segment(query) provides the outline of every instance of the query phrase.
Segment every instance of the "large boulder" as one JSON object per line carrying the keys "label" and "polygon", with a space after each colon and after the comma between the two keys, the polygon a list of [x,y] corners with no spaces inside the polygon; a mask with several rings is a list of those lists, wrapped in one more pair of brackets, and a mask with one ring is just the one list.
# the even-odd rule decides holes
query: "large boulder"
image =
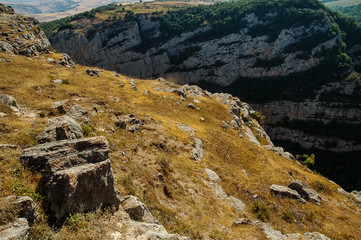
{"label": "large boulder", "polygon": [[41,172],[43,177],[41,189],[41,193],[45,196],[44,203],[45,207],[56,222],[60,222],[71,213],[80,212],[85,212],[108,206],[113,206],[118,207],[120,202],[118,196],[119,192],[114,185],[114,181],[113,174],[108,157],[109,148],[108,143],[104,137],[94,137],[71,140],[65,140],[42,144],[24,150],[20,158],[21,163]]}
{"label": "large boulder", "polygon": [[279,196],[287,198],[295,199],[303,203],[305,202],[305,200],[301,198],[301,197],[298,192],[294,190],[284,186],[273,184],[270,187],[270,191],[277,196]]}
{"label": "large boulder", "polygon": [[148,209],[139,199],[134,196],[128,195],[130,196],[125,196],[120,199],[121,205],[123,209],[127,212],[132,220],[150,223],[155,223],[159,224],[159,221],[155,218],[152,215]]}
{"label": "large boulder", "polygon": [[37,142],[42,143],[49,142],[68,139],[74,139],[83,138],[82,128],[75,120],[68,116],[64,115],[64,116],[57,117],[52,119],[49,119],[49,124],[45,129],[40,135]]}
{"label": "large boulder", "polygon": [[51,214],[57,221],[61,220],[69,215],[69,213],[81,212],[85,212],[108,206],[118,206],[119,204],[118,193],[114,186],[114,179],[112,174],[112,170],[110,166],[110,160],[106,160],[98,163],[87,164],[78,166],[55,172],[44,186],[44,191],[46,198],[46,204],[47,208]]}
{"label": "large boulder", "polygon": [[101,73],[101,71],[97,69],[87,69],[86,72],[89,76],[96,77],[100,77]]}
{"label": "large boulder", "polygon": [[70,99],[65,99],[67,100],[58,101],[53,103],[52,108],[60,113],[67,113],[70,109],[72,107],[72,103]]}
{"label": "large boulder", "polygon": [[30,228],[28,222],[26,218],[18,218],[13,222],[0,227],[0,239],[3,240],[26,240],[31,239],[31,233]]}
{"label": "large boulder", "polygon": [[305,183],[301,181],[293,181],[288,187],[298,192],[301,197],[308,201],[314,202],[318,204],[320,204],[322,199],[320,195],[308,185]]}

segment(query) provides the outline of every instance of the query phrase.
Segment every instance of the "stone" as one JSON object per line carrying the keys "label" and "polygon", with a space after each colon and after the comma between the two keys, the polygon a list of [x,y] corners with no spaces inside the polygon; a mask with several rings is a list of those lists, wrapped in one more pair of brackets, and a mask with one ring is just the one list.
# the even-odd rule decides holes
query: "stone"
{"label": "stone", "polygon": [[226,130],[228,129],[228,126],[226,122],[224,121],[222,121],[222,128]]}
{"label": "stone", "polygon": [[3,112],[0,112],[0,118],[3,118],[7,116],[7,114]]}
{"label": "stone", "polygon": [[293,181],[288,187],[292,189],[297,191],[302,198],[308,201],[314,202],[315,203],[320,204],[322,200],[320,195],[308,185],[306,183],[299,181]]}
{"label": "stone", "polygon": [[56,110],[60,113],[65,113],[69,111],[72,106],[72,103],[70,99],[65,99],[67,100],[58,101],[53,103],[52,108]]}
{"label": "stone", "polygon": [[114,75],[115,77],[120,78],[120,75],[119,74],[115,72]]}
{"label": "stone", "polygon": [[13,107],[17,109],[19,108],[17,102],[15,98],[9,95],[5,94],[4,94],[0,92],[0,103],[1,103],[8,106]]}
{"label": "stone", "polygon": [[221,180],[217,174],[217,173],[213,171],[210,169],[206,168],[205,170],[207,174],[209,179],[214,182],[219,183],[221,182]]}
{"label": "stone", "polygon": [[304,234],[303,237],[306,240],[331,240],[331,239],[324,235],[320,233],[316,232],[308,232]]}
{"label": "stone", "polygon": [[28,223],[30,226],[39,218],[38,207],[37,205],[31,197],[25,196],[21,197],[12,195],[5,198],[5,201],[9,203],[13,206],[18,210],[18,217],[25,218],[27,219]]}
{"label": "stone", "polygon": [[51,81],[51,82],[58,84],[63,84],[63,81],[60,79],[56,79]]}
{"label": "stone", "polygon": [[242,169],[243,175],[246,177],[248,177],[248,175],[245,169]]}
{"label": "stone", "polygon": [[136,91],[137,89],[136,83],[135,83],[134,79],[130,79],[130,83],[132,90]]}
{"label": "stone", "polygon": [[121,129],[128,130],[128,131],[133,133],[139,130],[139,128],[145,124],[146,123],[142,120],[138,119],[135,115],[131,114],[127,114],[129,115],[119,116],[115,116],[114,123],[115,125]]}
{"label": "stone", "polygon": [[9,63],[13,61],[9,59],[8,59],[0,58],[0,62],[6,62]]}
{"label": "stone", "polygon": [[231,206],[233,206],[234,209],[239,212],[243,212],[245,207],[245,204],[239,199],[232,196],[228,196],[228,198],[227,199]]}
{"label": "stone", "polygon": [[55,221],[62,221],[71,213],[92,211],[101,208],[119,205],[118,193],[114,186],[114,179],[112,174],[112,170],[110,166],[110,160],[107,160],[95,163],[91,163],[68,168],[64,170],[56,171],[50,178],[44,186],[45,200],[45,205],[48,210]]}
{"label": "stone", "polygon": [[39,135],[38,142],[41,143],[56,141],[67,139],[74,139],[83,138],[82,128],[81,127],[75,120],[70,117],[66,115],[54,118],[48,120],[48,125],[43,132]]}
{"label": "stone", "polygon": [[59,61],[58,63],[59,65],[71,68],[73,68],[75,64],[69,55],[65,53],[62,53],[62,57]]}
{"label": "stone", "polygon": [[31,239],[31,234],[30,227],[26,218],[17,218],[14,222],[7,224],[3,226],[0,226],[0,239],[5,240],[26,240]]}
{"label": "stone", "polygon": [[198,138],[195,137],[194,139],[195,141],[195,145],[192,151],[192,159],[196,161],[196,162],[200,162],[203,157],[204,154],[203,149],[203,145],[202,141]]}
{"label": "stone", "polygon": [[75,120],[80,123],[85,124],[90,124],[91,122],[89,116],[88,110],[84,108],[79,105],[75,104],[76,105],[73,105],[67,113],[67,115],[68,115]]}
{"label": "stone", "polygon": [[19,148],[19,146],[18,145],[6,144],[0,144],[0,149],[14,149],[15,150]]}
{"label": "stone", "polygon": [[109,148],[107,140],[103,137],[93,137],[89,138],[85,138],[70,140],[65,140],[40,144],[30,148],[24,149],[20,157],[20,163],[38,171],[49,174],[75,166],[90,163],[96,163],[104,161],[108,159]]}
{"label": "stone", "polygon": [[195,108],[194,104],[191,103],[187,105],[188,108],[195,109]]}
{"label": "stone", "polygon": [[129,195],[121,198],[120,199],[120,203],[122,207],[129,215],[132,220],[136,221],[159,224],[159,221],[155,218],[152,215],[148,209],[138,198],[134,196]]}
{"label": "stone", "polygon": [[89,76],[96,77],[100,77],[101,73],[101,71],[97,69],[87,69],[86,72]]}
{"label": "stone", "polygon": [[149,95],[150,93],[150,91],[149,90],[145,90],[144,94]]}
{"label": "stone", "polygon": [[287,187],[279,185],[273,184],[270,187],[271,192],[275,194],[277,196],[279,196],[287,198],[295,199],[303,203],[305,202],[305,200],[301,198],[301,197],[298,192]]}
{"label": "stone", "polygon": [[56,64],[56,60],[52,58],[47,58],[47,60],[46,61],[50,63]]}
{"label": "stone", "polygon": [[202,117],[200,117],[200,120],[203,122],[205,122],[205,119]]}
{"label": "stone", "polygon": [[355,190],[351,192],[350,195],[352,195],[358,203],[359,204],[361,204],[361,191],[357,191]]}
{"label": "stone", "polygon": [[182,90],[176,89],[175,90],[171,91],[175,93],[183,99],[185,100],[186,99],[186,95]]}

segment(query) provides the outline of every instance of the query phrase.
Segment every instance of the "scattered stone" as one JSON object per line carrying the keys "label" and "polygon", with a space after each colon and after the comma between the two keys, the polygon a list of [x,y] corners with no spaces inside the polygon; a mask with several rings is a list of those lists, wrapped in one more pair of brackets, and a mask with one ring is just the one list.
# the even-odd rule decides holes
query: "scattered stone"
{"label": "scattered stone", "polygon": [[245,177],[248,177],[248,175],[245,169],[242,169],[242,171]]}
{"label": "scattered stone", "polygon": [[355,190],[350,193],[355,199],[358,203],[359,204],[361,204],[361,191],[357,191]]}
{"label": "scattered stone", "polygon": [[110,130],[110,131],[114,133],[115,131],[114,127],[112,125],[108,125],[108,127]]}
{"label": "scattered stone", "polygon": [[298,193],[298,192],[287,187],[279,185],[273,184],[270,187],[271,192],[275,194],[277,196],[279,196],[287,198],[295,199],[301,202],[301,203],[305,203],[305,200],[301,198],[301,197]]}
{"label": "scattered stone", "polygon": [[120,78],[120,75],[119,74],[115,72],[114,75],[115,77]]}
{"label": "scattered stone", "polygon": [[123,83],[119,83],[119,86],[122,88],[124,88],[124,84]]}
{"label": "scattered stone", "polygon": [[18,145],[4,144],[0,144],[0,149],[14,149],[15,150],[19,148],[19,146]]}
{"label": "scattered stone", "polygon": [[72,139],[83,138],[82,128],[81,127],[75,120],[68,116],[64,115],[65,116],[62,116],[47,120],[49,124],[45,129],[40,135],[37,142],[42,143],[56,141],[67,139]]}
{"label": "scattered stone", "polygon": [[222,128],[227,129],[228,129],[228,126],[226,122],[224,121],[222,121]]}
{"label": "scattered stone", "polygon": [[69,55],[65,53],[64,54],[63,52],[62,57],[59,61],[58,63],[59,65],[71,68],[73,68],[75,64]]}
{"label": "scattered stone", "polygon": [[0,93],[0,103],[1,103],[8,106],[13,107],[16,109],[18,109],[19,108],[17,102],[15,98],[11,96],[6,94]]}
{"label": "scattered stone", "polygon": [[136,91],[137,89],[136,83],[135,83],[134,79],[130,79],[130,83],[132,90]]}
{"label": "scattered stone", "polygon": [[151,94],[150,93],[149,89],[148,91],[147,89],[144,93],[147,95]]}
{"label": "scattered stone", "polygon": [[140,127],[144,125],[145,122],[143,120],[137,119],[138,118],[134,115],[130,114],[129,115],[121,116],[115,116],[114,124],[118,127],[122,129],[127,130],[133,133],[139,130]]}
{"label": "scattered stone", "polygon": [[63,81],[61,79],[57,79],[55,80],[50,81],[57,84],[63,84]]}
{"label": "scattered stone", "polygon": [[243,212],[245,207],[245,204],[240,200],[232,196],[228,196],[227,199],[229,201],[231,206],[233,206],[235,210],[239,212]]}
{"label": "scattered stone", "polygon": [[203,122],[205,122],[205,119],[202,117],[200,117],[200,120]]}
{"label": "scattered stone", "polygon": [[56,64],[56,60],[52,58],[48,58],[46,61],[50,63]]}
{"label": "scattered stone", "polygon": [[177,126],[181,131],[186,132],[194,133],[195,129],[189,126],[183,124],[177,123]]}
{"label": "scattered stone", "polygon": [[206,168],[205,170],[210,180],[214,182],[219,183],[221,182],[221,180],[217,174],[217,173],[213,171],[210,169]]}
{"label": "scattered stone", "polygon": [[41,194],[45,196],[44,203],[45,209],[48,209],[51,216],[57,222],[61,221],[71,213],[80,212],[85,212],[109,206],[113,206],[118,207],[120,202],[118,196],[119,192],[114,185],[114,180],[108,157],[109,149],[108,143],[104,137],[94,137],[72,140],[66,140],[42,144],[24,150],[20,158],[21,163],[41,172],[43,185]]}
{"label": "scattered stone", "polygon": [[160,77],[155,80],[156,81],[161,82],[165,82],[166,80],[162,77]]}
{"label": "scattered stone", "polygon": [[244,138],[243,134],[241,133],[239,133],[238,136],[240,138]]}
{"label": "scattered stone", "polygon": [[17,218],[14,222],[7,224],[3,226],[0,226],[0,239],[7,240],[26,240],[31,239],[31,234],[30,227],[26,218]]}
{"label": "scattered stone", "polygon": [[181,95],[180,101],[186,101],[186,98],[185,98],[182,96]]}
{"label": "scattered stone", "polygon": [[73,105],[67,113],[67,115],[68,115],[75,120],[80,123],[85,124],[89,124],[91,123],[87,109],[84,108],[79,105],[75,104],[76,105]]}
{"label": "scattered stone", "polygon": [[13,61],[9,59],[8,59],[0,58],[0,62],[6,62],[9,63]]}
{"label": "scattered stone", "polygon": [[195,145],[192,151],[192,159],[196,161],[196,162],[200,162],[203,157],[204,154],[203,149],[203,145],[202,141],[198,138],[195,137],[194,139],[195,141]]}
{"label": "scattered stone", "polygon": [[3,112],[0,112],[0,118],[2,118],[6,117],[7,114]]}
{"label": "scattered stone", "polygon": [[38,207],[37,205],[31,197],[25,196],[21,197],[12,195],[5,198],[5,201],[9,203],[15,207],[19,212],[18,213],[18,217],[25,218],[26,218],[30,226],[39,218]]}
{"label": "scattered stone", "polygon": [[159,221],[155,218],[152,215],[148,209],[137,197],[129,195],[130,196],[125,196],[119,199],[122,207],[129,215],[132,220],[150,223],[154,223],[159,224]]}
{"label": "scattered stone", "polygon": [[97,69],[87,69],[86,72],[89,76],[96,77],[100,77],[101,73],[101,71]]}
{"label": "scattered stone", "polygon": [[185,99],[184,100],[186,99],[186,94],[182,91],[178,89],[176,89],[171,92],[173,92],[177,94],[177,95],[181,97],[181,99]]}
{"label": "scattered stone", "polygon": [[324,235],[320,233],[316,232],[308,232],[304,234],[303,237],[306,240],[331,240],[331,239]]}
{"label": "scattered stone", "polygon": [[67,99],[66,100],[58,101],[59,102],[54,102],[53,106],[51,107],[56,110],[60,113],[65,113],[69,111],[72,105],[72,104],[71,100]]}
{"label": "scattered stone", "polygon": [[191,103],[187,105],[187,107],[193,109],[194,111],[195,107],[194,104]]}
{"label": "scattered stone", "polygon": [[302,198],[308,201],[314,202],[318,204],[320,204],[322,199],[321,198],[319,194],[308,185],[306,183],[299,181],[293,181],[288,187],[292,189],[297,191]]}
{"label": "scattered stone", "polygon": [[193,101],[198,104],[202,102],[201,101],[197,99],[194,99]]}

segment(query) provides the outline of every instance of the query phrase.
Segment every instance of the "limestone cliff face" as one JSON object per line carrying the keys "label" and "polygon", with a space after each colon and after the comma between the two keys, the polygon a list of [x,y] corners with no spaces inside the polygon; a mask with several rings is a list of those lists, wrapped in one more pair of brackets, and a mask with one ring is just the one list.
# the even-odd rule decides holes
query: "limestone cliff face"
{"label": "limestone cliff face", "polygon": [[308,56],[304,58],[302,51],[290,52],[290,48],[305,37],[329,31],[332,25],[330,21],[326,23],[315,21],[305,26],[284,28],[275,40],[266,35],[255,36],[249,31],[252,27],[263,24],[254,13],[247,15],[241,20],[247,22],[246,27],[233,33],[213,39],[204,41],[197,37],[201,34],[209,31],[209,27],[201,27],[166,40],[162,40],[158,21],[141,16],[132,21],[123,21],[110,26],[101,23],[96,25],[98,30],[94,34],[90,34],[89,29],[96,26],[91,24],[90,19],[79,22],[76,30],[64,30],[50,36],[50,40],[55,48],[62,52],[68,52],[78,63],[94,65],[117,71],[127,75],[143,78],[148,78],[169,75],[175,78],[178,82],[187,83],[196,83],[202,80],[226,86],[241,78],[258,78],[286,76],[290,74],[307,70],[319,64],[323,59],[322,53],[333,48],[342,42],[341,37],[337,35],[320,42],[308,50]]}
{"label": "limestone cliff face", "polygon": [[44,33],[41,29],[39,22],[35,18],[22,16],[14,13],[13,9],[0,4],[0,27],[2,34],[0,34],[0,52],[5,52],[23,55],[28,56],[34,56],[38,55],[42,53],[48,53],[51,46],[49,41]]}

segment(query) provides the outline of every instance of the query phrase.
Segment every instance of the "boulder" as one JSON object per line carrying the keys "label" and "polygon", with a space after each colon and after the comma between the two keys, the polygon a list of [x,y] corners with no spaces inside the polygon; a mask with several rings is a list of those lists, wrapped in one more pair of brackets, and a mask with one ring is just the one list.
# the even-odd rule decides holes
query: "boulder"
{"label": "boulder", "polygon": [[355,190],[350,193],[360,205],[361,203],[361,191],[357,191]]}
{"label": "boulder", "polygon": [[194,104],[191,103],[187,105],[187,107],[193,109],[194,111],[195,107]]}
{"label": "boulder", "polygon": [[133,114],[129,114],[129,115],[120,116],[116,116],[114,120],[114,124],[118,127],[122,129],[127,130],[133,133],[139,130],[139,129],[143,124],[144,126],[144,121],[139,119],[134,115]]}
{"label": "boulder", "polygon": [[217,174],[217,173],[213,171],[210,169],[206,168],[205,170],[210,180],[214,182],[219,183],[221,182],[221,180]]}
{"label": "boulder", "polygon": [[49,142],[67,139],[74,139],[83,138],[82,128],[81,127],[75,120],[68,116],[64,115],[65,116],[62,116],[51,119],[48,120],[49,124],[45,129],[40,135],[37,142],[42,143]]}
{"label": "boulder", "polygon": [[120,202],[122,207],[129,215],[132,220],[150,223],[154,223],[159,224],[159,221],[155,218],[152,215],[148,209],[139,199],[134,196],[128,195],[130,196],[125,196],[120,199]]}
{"label": "boulder", "polygon": [[107,140],[103,137],[92,137],[90,138],[86,138],[71,140],[65,140],[41,144],[24,150],[20,157],[20,162],[24,165],[41,172],[48,173],[53,173],[57,171],[66,169],[70,167],[90,163],[98,163],[108,159],[109,148]]}
{"label": "boulder", "polygon": [[31,225],[37,220],[39,216],[38,211],[38,207],[37,205],[31,197],[25,196],[21,197],[12,195],[12,196],[7,197],[6,196],[5,201],[11,204],[14,208],[18,210],[18,216],[22,218],[26,218],[29,224],[30,225]]}
{"label": "boulder", "polygon": [[65,53],[64,54],[63,52],[62,57],[59,61],[58,64],[62,66],[69,67],[73,67],[74,63],[75,64],[69,55]]}
{"label": "boulder", "polygon": [[293,181],[288,187],[292,189],[297,191],[302,198],[308,201],[314,202],[315,203],[320,204],[322,199],[321,198],[319,194],[308,185],[305,183],[301,181]]}
{"label": "boulder", "polygon": [[137,87],[135,82],[132,78],[130,81],[130,83],[132,90],[135,90],[136,92],[137,88]]}
{"label": "boulder", "polygon": [[100,77],[101,73],[101,71],[96,69],[87,69],[86,72],[89,76],[96,77]]}
{"label": "boulder", "polygon": [[56,110],[60,113],[65,113],[69,111],[72,106],[72,104],[71,100],[67,99],[65,100],[64,100],[56,102],[53,103],[52,108]]}
{"label": "boulder", "polygon": [[112,174],[112,170],[110,166],[110,160],[100,162],[81,165],[55,172],[50,178],[44,186],[45,200],[46,201],[45,205],[49,212],[55,219],[56,221],[60,221],[67,217],[70,213],[90,211],[109,206],[119,206],[118,192],[114,186],[114,179]]}
{"label": "boulder", "polygon": [[17,102],[15,98],[11,96],[6,94],[0,93],[0,103],[1,103],[8,106],[13,107],[17,109],[18,109],[18,107]]}
{"label": "boulder", "polygon": [[91,123],[87,109],[84,108],[79,105],[75,104],[76,105],[73,105],[67,113],[67,115],[68,115],[75,120],[80,123],[85,124],[89,124]]}
{"label": "boulder", "polygon": [[331,240],[331,239],[324,235],[320,233],[316,232],[308,232],[304,234],[303,237],[306,240]]}
{"label": "boulder", "polygon": [[17,218],[14,222],[7,224],[3,226],[0,226],[0,239],[5,240],[26,240],[31,239],[31,234],[30,227],[26,218]]}
{"label": "boulder", "polygon": [[301,198],[301,197],[298,192],[294,190],[284,186],[273,184],[270,187],[271,192],[277,196],[279,196],[287,198],[295,199],[303,203],[305,202],[305,200]]}
{"label": "boulder", "polygon": [[71,140],[65,140],[42,144],[24,150],[20,158],[20,162],[42,173],[42,179],[41,194],[45,196],[44,203],[45,209],[48,209],[51,218],[56,222],[60,222],[71,213],[91,211],[100,208],[110,206],[118,207],[120,202],[118,196],[119,193],[114,184],[113,174],[108,157],[109,147],[105,137],[94,137]]}
{"label": "boulder", "polygon": [[195,137],[194,139],[195,141],[195,145],[192,151],[192,159],[196,161],[196,162],[200,162],[202,160],[204,153],[203,149],[203,145],[202,141],[198,138]]}
{"label": "boulder", "polygon": [[243,212],[245,207],[245,204],[239,199],[232,196],[228,196],[227,199],[231,206],[233,206],[234,209],[239,212]]}

